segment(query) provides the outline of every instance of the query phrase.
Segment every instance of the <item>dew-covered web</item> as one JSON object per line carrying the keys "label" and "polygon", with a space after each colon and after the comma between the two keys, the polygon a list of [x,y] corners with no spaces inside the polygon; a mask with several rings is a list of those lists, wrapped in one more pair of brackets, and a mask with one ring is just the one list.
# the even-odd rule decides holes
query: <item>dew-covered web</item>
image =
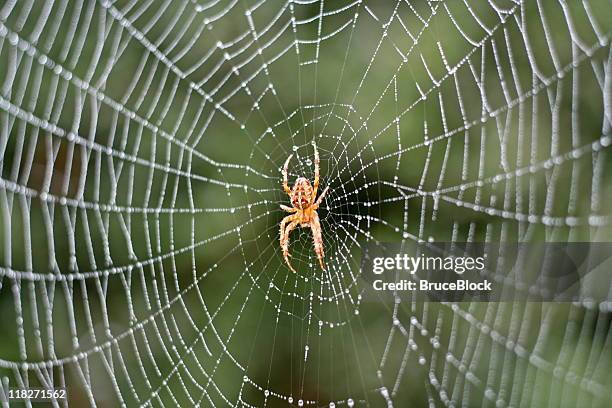
{"label": "dew-covered web", "polygon": [[[611,403],[612,343],[609,303],[587,302],[559,305],[528,303],[428,303],[398,299],[390,304],[365,300],[360,281],[361,249],[369,242],[434,241],[607,241],[610,237],[612,86],[611,22],[609,0],[281,1],[261,0],[5,1],[0,5],[0,221],[0,378],[7,387],[68,387],[69,399],[54,404],[80,406],[498,406],[604,406]],[[284,263],[278,241],[279,225],[289,200],[281,187],[281,166],[291,153],[290,179],[314,176],[313,141],[321,154],[321,188],[331,188],[320,210],[327,271],[319,270],[309,229],[296,229],[291,235],[292,273]]]}

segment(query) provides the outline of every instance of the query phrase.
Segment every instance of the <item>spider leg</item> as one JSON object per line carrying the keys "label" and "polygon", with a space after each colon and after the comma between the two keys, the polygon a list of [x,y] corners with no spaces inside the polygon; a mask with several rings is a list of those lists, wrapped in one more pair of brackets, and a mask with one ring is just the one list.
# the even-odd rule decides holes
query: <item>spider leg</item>
{"label": "spider leg", "polygon": [[291,195],[291,190],[288,185],[288,165],[293,155],[290,155],[284,164],[282,172],[283,178],[283,188],[285,192],[289,195]]}
{"label": "spider leg", "polygon": [[[280,243],[283,254],[284,259],[287,264],[292,271],[296,272],[289,261],[289,235],[292,230],[299,224],[299,219],[297,219],[298,215],[294,214],[286,217],[281,221],[281,226]],[[285,228],[285,226],[289,221],[289,223]]]}
{"label": "spider leg", "polygon": [[314,209],[316,209],[319,207],[323,200],[329,188],[329,186],[327,186],[323,191],[319,197],[313,205]]}
{"label": "spider leg", "polygon": [[289,215],[283,218],[280,223],[280,240],[281,248],[284,244],[285,238],[284,239],[285,233],[286,225],[291,222],[295,220],[297,217],[296,213],[292,215]]}
{"label": "spider leg", "polygon": [[314,150],[314,157],[315,171],[313,187],[313,191],[311,199],[311,203],[312,201],[313,203],[316,198],[320,180],[320,160],[318,150],[316,144],[316,142],[313,142]]}
{"label": "spider leg", "polygon": [[285,205],[280,205],[280,208],[285,211],[290,213],[294,213],[298,211],[298,209],[293,207],[289,207]]}
{"label": "spider leg", "polygon": [[324,262],[324,249],[322,237],[322,233],[319,216],[316,211],[313,211],[312,221],[311,219],[310,225],[312,232],[313,237],[314,249],[322,270],[326,270]]}

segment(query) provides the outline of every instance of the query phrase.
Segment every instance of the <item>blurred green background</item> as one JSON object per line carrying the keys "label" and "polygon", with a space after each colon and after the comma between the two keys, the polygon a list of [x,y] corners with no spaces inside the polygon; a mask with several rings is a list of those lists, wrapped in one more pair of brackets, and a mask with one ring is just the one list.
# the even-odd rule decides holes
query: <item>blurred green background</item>
{"label": "blurred green background", "polygon": [[[359,276],[361,249],[365,243],[408,240],[461,241],[610,241],[610,176],[610,4],[609,0],[571,1],[265,1],[150,1],[5,1],[0,3],[1,158],[0,213],[0,376],[12,386],[52,384],[68,387],[71,406],[271,406],[304,405],[439,406],[607,406],[610,402],[612,342],[609,305],[497,303],[440,304],[418,301],[391,304],[362,300]],[[290,176],[314,178],[312,140],[321,153],[321,184],[331,188],[320,210],[328,271],[318,269],[307,229],[291,233],[294,274],[284,265],[278,242],[278,226],[290,201],[281,188],[280,167],[291,153]]]}

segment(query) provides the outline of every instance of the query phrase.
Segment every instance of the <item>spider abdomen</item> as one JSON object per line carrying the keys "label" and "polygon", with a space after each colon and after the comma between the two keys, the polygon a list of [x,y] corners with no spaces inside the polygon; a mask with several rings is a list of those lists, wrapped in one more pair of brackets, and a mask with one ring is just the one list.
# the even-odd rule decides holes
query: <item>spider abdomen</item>
{"label": "spider abdomen", "polygon": [[312,203],[311,204],[313,190],[310,182],[307,178],[300,177],[296,181],[293,187],[291,197],[291,202],[293,207],[303,209],[309,207]]}

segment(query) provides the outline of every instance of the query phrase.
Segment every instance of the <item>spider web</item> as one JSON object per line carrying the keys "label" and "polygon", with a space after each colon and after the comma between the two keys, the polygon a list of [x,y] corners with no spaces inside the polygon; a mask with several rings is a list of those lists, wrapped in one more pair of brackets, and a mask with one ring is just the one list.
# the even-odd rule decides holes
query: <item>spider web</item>
{"label": "spider web", "polygon": [[[0,8],[1,95],[0,268],[0,376],[5,387],[68,387],[70,399],[54,401],[55,406],[314,406],[397,405],[578,406],[611,404],[612,340],[609,303],[581,302],[560,305],[527,303],[427,303],[397,299],[392,305],[365,301],[359,279],[361,250],[367,242],[403,241],[500,242],[527,241],[609,241],[610,155],[612,110],[609,1],[476,0],[414,1],[131,1],[4,1]],[[319,270],[308,230],[295,230],[291,236],[292,262],[298,273],[288,271],[278,245],[278,227],[288,200],[281,188],[281,166],[291,152],[290,178],[313,177],[313,140],[321,151],[321,188],[331,187],[320,212],[328,270]]]}

